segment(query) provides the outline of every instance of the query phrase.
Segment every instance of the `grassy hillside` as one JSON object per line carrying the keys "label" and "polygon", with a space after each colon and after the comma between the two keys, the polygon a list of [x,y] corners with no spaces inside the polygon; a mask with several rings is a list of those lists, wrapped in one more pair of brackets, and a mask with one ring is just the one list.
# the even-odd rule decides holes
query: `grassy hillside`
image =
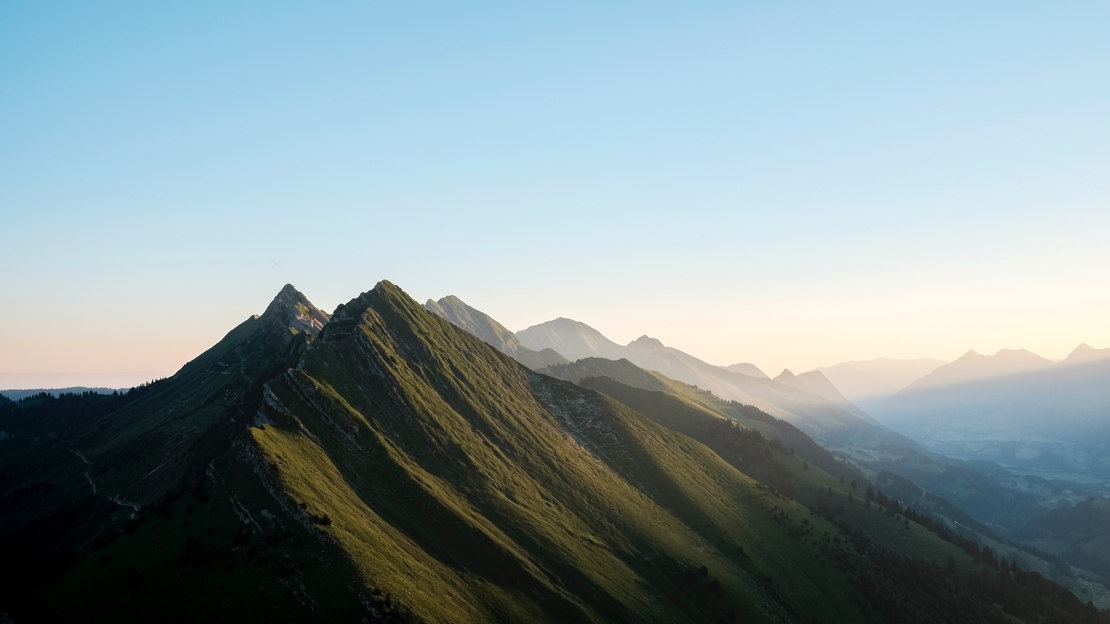
{"label": "grassy hillside", "polygon": [[[165,384],[94,421],[118,433],[126,443],[102,446],[92,462],[115,461],[95,476],[115,485],[128,475],[137,495],[166,494],[132,512],[125,524],[77,550],[80,560],[22,604],[16,619],[95,621],[150,619],[169,621],[223,620],[488,622],[687,621],[709,622],[1106,621],[1063,590],[946,541],[886,500],[871,497],[787,447],[773,418],[655,378],[664,390],[644,390],[598,379],[603,393],[536,373],[417,305],[394,285],[384,282],[339,308],[315,341],[249,331],[207,353]],[[212,389],[222,361],[270,381]],[[143,479],[153,455],[174,448],[173,466],[157,489]],[[155,443],[126,470],[129,445],[147,433]],[[243,394],[218,417],[205,417],[229,391]]]}

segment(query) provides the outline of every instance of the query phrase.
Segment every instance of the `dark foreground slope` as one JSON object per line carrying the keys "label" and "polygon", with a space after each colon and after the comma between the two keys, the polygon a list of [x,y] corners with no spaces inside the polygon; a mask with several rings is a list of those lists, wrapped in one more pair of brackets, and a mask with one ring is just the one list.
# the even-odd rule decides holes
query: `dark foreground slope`
{"label": "dark foreground slope", "polygon": [[[72,542],[78,560],[52,579],[19,577],[23,593],[0,595],[18,621],[354,621],[507,622],[662,621],[847,622],[920,621],[1105,621],[1060,588],[973,556],[920,523],[873,502],[846,483],[759,436],[744,449],[777,460],[804,485],[808,507],[747,474],[727,444],[711,448],[679,431],[714,411],[675,394],[649,418],[633,407],[639,398],[606,395],[531,371],[423,308],[386,281],[339,308],[313,341],[285,315],[205,354],[175,377],[92,421],[114,436],[88,448],[99,492],[109,484],[127,504],[123,518],[81,525],[91,539]],[[57,481],[68,489],[92,488],[83,459],[59,444],[75,462],[58,464]],[[33,499],[21,507],[49,519],[69,511],[60,499],[41,511]],[[743,436],[742,426],[718,415],[718,423]]]}
{"label": "dark foreground slope", "polygon": [[293,364],[327,318],[291,286],[286,286],[262,315],[245,320],[208,351],[186,365],[174,376],[120,395],[68,395],[55,399],[45,394],[25,400],[0,414],[0,430],[5,431],[0,447],[0,542],[5,545],[5,564],[0,570],[0,596],[12,596],[16,601],[26,598],[25,589],[94,543],[103,543],[120,531],[138,524],[150,507],[179,494],[187,486],[201,481],[210,462],[227,450],[238,433],[245,429],[260,402],[262,383]]}

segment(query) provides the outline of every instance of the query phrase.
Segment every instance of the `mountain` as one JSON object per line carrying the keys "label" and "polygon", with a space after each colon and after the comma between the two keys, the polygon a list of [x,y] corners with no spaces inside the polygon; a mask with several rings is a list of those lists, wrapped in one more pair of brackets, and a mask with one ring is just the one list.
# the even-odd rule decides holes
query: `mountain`
{"label": "mountain", "polygon": [[[694,437],[711,448],[722,439],[720,427],[710,426],[728,422],[776,442],[783,448],[792,449],[792,453],[835,476],[851,478],[859,475],[797,428],[752,406],[724,400],[705,390],[673,380],[659,373],[645,370],[624,359],[585,358],[574,362],[545,369],[544,373],[608,394],[660,423]],[[721,456],[728,460],[735,456],[724,452]]]}
{"label": "mountain", "polygon": [[926,389],[957,385],[1026,373],[1051,367],[1053,363],[1049,360],[1025,350],[1002,349],[992,356],[982,355],[973,350],[969,351],[955,361],[939,367],[909,385],[903,392],[908,393],[920,392]]}
{"label": "mountain", "polygon": [[117,395],[41,395],[19,402],[0,415],[0,429],[7,434],[0,455],[0,541],[6,545],[7,562],[0,583],[10,600],[24,600],[24,587],[39,584],[74,554],[133,526],[153,508],[171,500],[205,477],[213,461],[229,451],[237,434],[245,430],[263,401],[262,387],[266,380],[293,365],[327,319],[300,292],[287,284],[261,316],[252,316],[230,331],[221,341],[169,378]]}
{"label": "mountain", "polygon": [[[642,336],[623,347],[615,343],[584,323],[567,319],[557,319],[517,333],[522,343],[533,348],[551,348],[572,360],[595,357],[615,360],[626,359],[642,368],[661,373],[667,377],[708,390],[722,398],[754,406],[776,417],[792,423],[821,441],[838,447],[877,444],[888,437],[887,433],[865,414],[840,397],[837,403],[798,385],[789,385],[761,376],[754,376],[710,364],[647,336]],[[912,444],[900,438],[897,443]]]}
{"label": "mountain", "polygon": [[738,363],[725,367],[725,369],[730,371],[735,372],[758,378],[769,378],[765,373],[753,364],[747,363]]}
{"label": "mountain", "polygon": [[515,333],[522,345],[534,350],[552,349],[571,361],[589,357],[603,357],[609,359],[620,359],[624,348],[610,340],[596,330],[584,323],[561,317],[554,320],[530,327]]}
{"label": "mountain", "polygon": [[879,421],[918,440],[936,452],[963,459],[995,462],[1018,473],[1078,481],[1110,480],[1110,358],[1099,357],[1101,351],[1081,346],[1068,359],[1056,364],[1025,351],[1002,351],[992,357],[971,353],[921,379],[873,410]]}
{"label": "mountain", "polygon": [[1098,349],[1092,347],[1085,343],[1076,347],[1060,364],[1067,366],[1085,364],[1110,359],[1110,348]]}
{"label": "mountain", "polygon": [[775,382],[785,386],[794,388],[822,398],[850,413],[853,413],[863,419],[871,420],[863,411],[846,399],[825,375],[819,371],[810,371],[795,376],[791,371],[784,369],[780,375],[774,378]]}
{"label": "mountain", "polygon": [[946,363],[942,360],[930,359],[901,359],[879,358],[877,359],[845,362],[831,366],[816,369],[827,377],[844,396],[854,404],[869,412],[887,398],[904,389],[912,383]]}
{"label": "mountain", "polygon": [[[1040,576],[1003,566],[992,553],[897,503],[810,462],[756,426],[788,433],[766,415],[654,377],[665,390],[646,390],[594,377],[604,393],[537,373],[427,310],[386,281],[324,315],[289,286],[260,317],[250,318],[172,377],[121,395],[44,397],[0,408],[0,480],[0,608],[17,621],[368,621],[372,622],[865,621],[1017,621],[1107,622],[1106,616]],[[796,429],[798,449],[817,459],[821,450]]]}
{"label": "mountain", "polygon": [[534,370],[549,366],[566,363],[567,359],[551,349],[533,350],[523,346],[514,334],[488,315],[468,305],[454,295],[442,298],[438,301],[429,300],[424,304],[425,308],[484,341],[500,351]]}

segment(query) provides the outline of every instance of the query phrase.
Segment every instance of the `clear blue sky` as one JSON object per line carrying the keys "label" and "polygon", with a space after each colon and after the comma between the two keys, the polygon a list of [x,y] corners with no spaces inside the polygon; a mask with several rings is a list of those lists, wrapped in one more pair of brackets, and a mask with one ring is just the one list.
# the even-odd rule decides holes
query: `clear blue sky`
{"label": "clear blue sky", "polygon": [[717,364],[751,361],[772,373],[877,356],[955,358],[964,351],[1024,347],[1058,359],[1081,341],[1110,347],[1110,4],[1103,2],[768,3],[469,3],[31,2],[0,2],[0,387],[74,383],[124,385],[170,373],[258,311],[289,281],[328,311],[385,277],[421,300],[453,293],[517,330],[562,315],[585,321],[622,343],[646,333]]}

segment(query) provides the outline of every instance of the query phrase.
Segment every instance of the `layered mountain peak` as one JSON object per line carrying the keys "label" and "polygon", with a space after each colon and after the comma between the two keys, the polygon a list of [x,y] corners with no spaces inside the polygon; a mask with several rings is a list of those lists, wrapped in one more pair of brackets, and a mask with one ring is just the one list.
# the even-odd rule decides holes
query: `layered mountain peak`
{"label": "layered mountain peak", "polygon": [[1052,362],[1026,349],[1000,349],[993,357],[998,360],[1012,362],[1027,362],[1036,365],[1046,365]]}
{"label": "layered mountain peak", "polygon": [[382,280],[371,289],[360,294],[346,303],[340,304],[335,310],[320,336],[322,341],[327,342],[339,340],[349,336],[359,324],[367,311],[375,302],[390,298],[399,293],[407,298],[401,289],[386,280]]}
{"label": "layered mountain peak", "polygon": [[259,319],[281,325],[286,326],[295,333],[304,333],[311,337],[315,337],[329,320],[329,315],[312,304],[305,295],[290,284],[286,284],[275,297]]}
{"label": "layered mountain peak", "polygon": [[510,356],[526,366],[535,370],[567,362],[566,358],[551,349],[534,350],[522,345],[516,335],[487,314],[470,306],[456,296],[449,295],[437,301],[430,299],[424,304],[424,308],[460,328],[479,338],[503,353]]}
{"label": "layered mountain peak", "polygon": [[993,355],[984,355],[972,350],[947,365],[941,366],[912,384],[907,390],[913,391],[926,388],[959,384],[1025,373],[1046,368],[1052,366],[1053,362],[1024,349],[1001,349]]}
{"label": "layered mountain peak", "polygon": [[665,348],[664,344],[659,340],[645,335],[643,335],[629,343],[628,347],[646,350],[661,350]]}
{"label": "layered mountain peak", "polygon": [[773,381],[787,387],[802,391],[821,398],[854,415],[863,419],[869,423],[873,422],[870,417],[847,399],[843,395],[833,383],[820,370],[814,370],[795,375],[790,369],[785,369]]}
{"label": "layered mountain peak", "polygon": [[725,369],[733,372],[737,372],[749,376],[762,379],[769,379],[769,376],[756,366],[750,363],[737,363],[725,367]]}
{"label": "layered mountain peak", "polygon": [[423,305],[425,309],[461,328],[477,336],[502,351],[511,350],[519,346],[519,342],[513,333],[489,316],[468,305],[455,295],[449,295],[437,301],[430,299]]}
{"label": "layered mountain peak", "polygon": [[610,340],[598,331],[584,323],[563,317],[518,331],[516,335],[522,345],[534,350],[551,349],[572,361],[587,357],[601,357],[611,359],[618,359],[623,356],[624,347]]}
{"label": "layered mountain peak", "polygon": [[1081,364],[1102,360],[1110,359],[1110,349],[1099,349],[1092,347],[1086,343],[1082,343],[1075,348],[1061,363],[1066,365]]}

